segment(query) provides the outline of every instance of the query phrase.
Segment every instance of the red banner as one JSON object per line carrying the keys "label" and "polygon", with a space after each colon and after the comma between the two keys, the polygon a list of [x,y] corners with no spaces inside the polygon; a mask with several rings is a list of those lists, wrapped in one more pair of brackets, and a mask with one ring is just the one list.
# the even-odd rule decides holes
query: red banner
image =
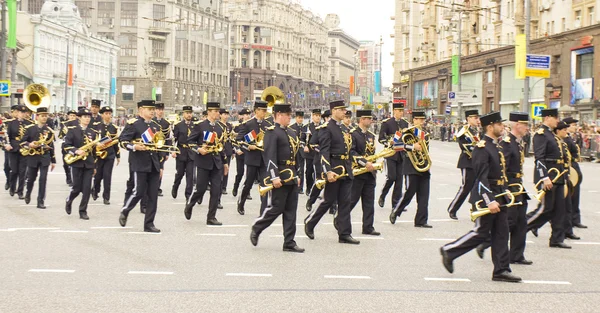
{"label": "red banner", "polygon": [[68,86],[72,86],[73,84],[73,69],[72,64],[68,64],[68,75],[67,82]]}
{"label": "red banner", "polygon": [[350,83],[349,90],[351,95],[354,95],[355,93],[355,78],[354,76],[350,76]]}

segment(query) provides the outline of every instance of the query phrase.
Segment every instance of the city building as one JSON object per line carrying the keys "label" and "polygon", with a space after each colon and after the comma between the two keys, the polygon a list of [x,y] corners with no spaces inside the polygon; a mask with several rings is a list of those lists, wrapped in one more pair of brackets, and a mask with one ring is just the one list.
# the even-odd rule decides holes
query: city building
{"label": "city building", "polygon": [[326,26],[329,28],[328,37],[330,43],[329,48],[330,77],[329,86],[330,92],[329,96],[348,101],[351,91],[354,92],[355,88],[355,78],[357,75],[357,51],[360,46],[360,42],[353,38],[342,30],[339,26],[339,17],[335,14],[328,14],[325,19]]}
{"label": "city building", "polygon": [[17,37],[22,48],[18,54],[19,63],[16,68],[18,80],[23,81],[27,84],[32,83],[42,84],[47,87],[52,96],[51,111],[66,111],[82,105],[89,105],[92,99],[104,99],[104,105],[109,105],[116,109],[116,104],[111,94],[111,72],[116,71],[117,57],[120,48],[114,41],[100,38],[89,33],[83,23],[76,6],[70,1],[48,1],[43,4],[38,14],[30,14],[24,11],[19,11],[17,21]]}
{"label": "city building", "polygon": [[329,59],[328,28],[322,19],[298,4],[283,0],[265,0],[261,1],[245,0],[223,0],[224,13],[232,23],[229,41],[231,45],[230,62],[231,72],[230,76],[233,93],[231,100],[240,105],[251,102],[259,98],[266,87],[275,86],[281,89],[287,99],[297,108],[306,109],[324,105],[331,94],[329,87]]}
{"label": "city building", "polygon": [[356,82],[357,94],[363,98],[363,104],[373,104],[375,95],[380,95],[382,91],[381,74],[381,42],[377,43],[374,41],[360,41],[360,46],[357,54],[358,74]]}

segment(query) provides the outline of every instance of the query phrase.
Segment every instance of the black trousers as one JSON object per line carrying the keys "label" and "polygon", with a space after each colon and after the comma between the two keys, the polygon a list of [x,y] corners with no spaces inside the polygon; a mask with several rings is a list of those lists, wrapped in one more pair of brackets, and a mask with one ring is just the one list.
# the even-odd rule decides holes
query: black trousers
{"label": "black trousers", "polygon": [[9,152],[5,151],[4,167],[3,169],[5,174],[6,180],[9,184],[10,186],[10,175],[11,171],[9,161]]}
{"label": "black trousers", "polygon": [[209,170],[200,168],[197,168],[197,174],[196,189],[187,204],[192,204],[192,208],[198,201],[198,200],[203,198],[208,187],[209,181],[212,187],[210,189],[210,196],[208,209],[207,220],[216,218],[217,207],[220,199],[221,189],[215,186],[220,186],[221,184],[223,172],[223,168],[219,169],[213,166],[213,169]]}
{"label": "black trousers", "polygon": [[[134,192],[135,184],[134,172],[130,171],[129,173],[129,177],[126,183],[126,187],[125,196],[123,201],[125,204],[133,193]],[[139,201],[142,213],[148,205],[148,197],[147,195],[142,197],[140,201]]]}
{"label": "black trousers", "polygon": [[244,175],[245,169],[245,157],[242,153],[242,155],[237,155],[236,153],[236,174],[233,189],[237,191]]}
{"label": "black trousers", "polygon": [[132,190],[129,196],[126,200],[122,209],[121,212],[127,216],[132,209],[136,206],[139,201],[147,195],[147,200],[148,202],[146,207],[144,223],[144,228],[146,229],[154,226],[154,221],[157,211],[157,207],[158,191],[160,179],[160,171],[153,170],[150,172],[132,172],[132,176],[133,186]]}
{"label": "black trousers", "polygon": [[178,190],[180,184],[185,174],[186,180],[185,195],[186,201],[192,195],[194,186],[194,161],[190,159],[184,161],[176,158],[176,172],[173,185],[173,189]]}
{"label": "black trousers", "polygon": [[375,194],[376,180],[374,176],[368,172],[357,177],[353,181],[351,191],[351,202],[350,207],[352,211],[361,199],[362,213],[363,211],[362,220],[362,233],[369,233],[374,231],[374,208]]}
{"label": "black trousers", "polygon": [[507,212],[506,210],[511,208],[504,208],[498,213],[485,215],[476,219],[474,228],[466,234],[454,241],[443,246],[442,249],[446,251],[450,259],[453,260],[468,252],[489,240],[491,235],[492,259],[494,266],[493,274],[496,275],[506,271],[510,271],[508,243],[508,234],[509,232]]}
{"label": "black trousers", "polygon": [[292,185],[285,185],[279,188],[276,188],[267,194],[267,207],[258,219],[257,219],[252,227],[252,230],[259,234],[272,224],[282,213],[283,215],[284,241],[284,247],[293,247],[297,244],[294,239],[296,231],[296,221],[298,198],[298,186],[294,184]]}
{"label": "black trousers", "polygon": [[545,225],[547,222],[551,221],[552,228],[552,232],[550,240],[550,243],[560,243],[564,242],[565,234],[564,226],[565,212],[564,185],[554,185],[553,190],[547,191],[542,202],[538,204],[537,208],[533,211],[527,214],[528,231],[532,229],[538,229]]}
{"label": "black trousers", "polygon": [[306,192],[312,192],[315,179],[314,159],[310,158],[306,158],[304,163],[305,169]]}
{"label": "black trousers", "polygon": [[430,191],[430,175],[427,174],[423,175],[405,175],[406,183],[406,190],[400,202],[396,205],[392,211],[392,213],[400,217],[405,207],[409,205],[415,195],[417,196],[417,210],[414,221],[414,225],[422,225],[427,224],[428,218],[428,207]]}
{"label": "black trousers", "polygon": [[[524,205],[509,207],[511,208],[506,208],[508,217],[509,235],[510,246],[509,257],[510,262],[515,262],[525,260],[524,253],[526,246],[527,224],[527,200],[518,199],[524,203]],[[491,237],[489,237],[486,243],[483,244],[483,248],[486,249],[491,246]]]}
{"label": "black trousers", "polygon": [[452,214],[456,214],[457,212],[463,204],[467,197],[470,193],[475,183],[476,176],[474,170],[466,168],[461,169],[462,178],[462,182],[457,193],[455,197],[448,207],[447,211]]}
{"label": "black trousers", "polygon": [[242,205],[242,207],[245,205],[246,199],[250,193],[255,181],[261,177],[263,177],[263,167],[259,167],[248,165],[246,167],[246,176],[242,191],[238,200],[238,203]]}
{"label": "black trousers", "polygon": [[574,189],[570,184],[569,182],[568,184],[563,187],[567,189],[568,189],[568,193],[564,203],[565,203],[565,212],[564,223],[563,225],[565,234],[573,234],[573,218],[572,220],[573,213],[572,200]]}
{"label": "black trousers", "polygon": [[324,188],[324,199],[320,204],[317,209],[312,210],[310,215],[305,219],[305,223],[308,229],[313,230],[320,220],[328,211],[331,206],[337,201],[338,203],[338,210],[335,218],[338,226],[338,234],[340,237],[344,236],[351,235],[352,231],[350,211],[350,198],[349,196],[352,189],[353,180],[345,178],[332,183],[328,183]]}
{"label": "black trousers", "polygon": [[64,156],[67,154],[63,152],[63,168],[65,172],[66,178],[66,182],[69,183],[67,184],[72,183],[72,179],[71,174],[70,167],[64,160]]}
{"label": "black trousers", "polygon": [[403,173],[402,168],[402,162],[398,162],[390,159],[386,159],[385,163],[386,175],[386,182],[384,186],[380,197],[385,199],[393,184],[394,188],[393,189],[391,203],[392,201],[392,207],[396,207],[397,204],[402,196]]}
{"label": "black trousers", "polygon": [[305,159],[298,153],[296,156],[296,168],[297,176],[299,177],[300,181],[299,191],[303,191],[305,178],[304,177]]}
{"label": "black trousers", "polygon": [[39,204],[43,204],[45,199],[47,178],[49,167],[48,165],[42,165],[40,161],[37,166],[33,167],[29,166],[27,172],[27,182],[26,195],[30,197],[39,171],[38,191],[37,202]]}
{"label": "black trousers", "polygon": [[24,190],[25,182],[26,175],[27,163],[24,157],[18,152],[14,153],[8,153],[9,159],[10,169],[11,167],[10,181],[11,183],[10,190],[18,194],[22,194]]}
{"label": "black trousers", "polygon": [[79,207],[79,213],[86,213],[89,200],[91,194],[92,178],[94,173],[94,169],[87,168],[73,167],[71,165],[71,173],[73,185],[72,185],[70,193],[66,200],[68,203],[72,203],[80,193],[82,196],[81,201]]}
{"label": "black trousers", "polygon": [[108,159],[110,158],[102,159],[98,158],[97,163],[97,169],[96,174],[94,177],[93,189],[95,193],[99,193],[101,186],[102,181],[103,183],[103,189],[102,198],[106,200],[110,200],[111,187],[112,183],[112,175],[115,159]]}
{"label": "black trousers", "polygon": [[[223,175],[221,185],[221,189],[225,191],[228,185],[228,180],[229,172],[227,175]],[[229,155],[228,160],[225,164],[229,165],[231,161],[231,155],[230,157]]]}
{"label": "black trousers", "polygon": [[579,164],[577,162],[573,162],[572,165],[579,175],[579,181],[577,185],[573,189],[573,193],[571,197],[572,212],[572,216],[571,218],[572,224],[580,224],[581,222],[580,201],[580,197],[581,185],[583,177]]}

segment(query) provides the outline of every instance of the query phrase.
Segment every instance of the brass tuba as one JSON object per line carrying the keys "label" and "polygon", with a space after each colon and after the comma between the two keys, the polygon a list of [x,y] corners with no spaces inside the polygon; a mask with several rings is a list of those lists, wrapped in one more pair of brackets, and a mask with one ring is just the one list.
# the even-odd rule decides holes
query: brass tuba
{"label": "brass tuba", "polygon": [[262,93],[261,96],[261,100],[268,102],[268,107],[271,108],[277,103],[282,103],[285,101],[285,97],[283,93],[278,87],[274,86],[269,86],[271,87],[267,87]]}
{"label": "brass tuba", "polygon": [[43,107],[49,108],[51,101],[51,96],[49,91],[44,85],[40,84],[30,84],[25,88],[23,96],[23,100],[25,104],[31,111],[36,112],[38,108]]}
{"label": "brass tuba", "polygon": [[410,151],[406,151],[407,156],[415,169],[419,172],[425,172],[429,170],[431,166],[432,162],[430,158],[427,145],[425,140],[418,138],[414,135],[414,131],[415,127],[404,129],[402,139],[406,145],[413,145],[419,143],[422,148],[421,152],[416,150]]}

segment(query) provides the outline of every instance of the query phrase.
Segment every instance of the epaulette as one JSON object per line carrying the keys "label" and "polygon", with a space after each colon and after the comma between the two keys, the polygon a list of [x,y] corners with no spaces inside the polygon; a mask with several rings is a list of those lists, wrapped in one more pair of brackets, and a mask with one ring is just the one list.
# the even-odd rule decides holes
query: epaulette
{"label": "epaulette", "polygon": [[13,121],[16,119],[12,118],[10,119],[3,120],[4,123]]}
{"label": "epaulette", "polygon": [[369,133],[376,137],[375,133],[374,133],[369,130],[368,133]]}
{"label": "epaulette", "polygon": [[73,129],[77,127],[75,126],[69,126],[66,128],[71,129]]}
{"label": "epaulette", "polygon": [[195,121],[193,122],[195,126],[196,125],[197,125],[201,123],[203,121]]}
{"label": "epaulette", "polygon": [[91,130],[97,133],[99,133],[101,132],[93,128],[91,128]]}
{"label": "epaulette", "polygon": [[174,126],[182,122],[181,120],[176,122],[172,125]]}
{"label": "epaulette", "polygon": [[476,146],[479,148],[484,148],[486,144],[486,141],[484,140],[480,140],[477,144]]}
{"label": "epaulette", "polygon": [[274,124],[273,126],[266,127],[266,130],[270,130],[270,131],[275,129],[275,128]]}
{"label": "epaulette", "polygon": [[25,126],[25,129],[27,129],[35,125],[36,124],[32,124]]}
{"label": "epaulette", "polygon": [[510,143],[511,139],[510,140],[510,136],[505,136],[503,139],[504,142],[509,143]]}
{"label": "epaulette", "polygon": [[383,123],[389,120],[391,118],[387,118],[381,121]]}
{"label": "epaulette", "polygon": [[161,124],[154,120],[150,120],[153,122],[158,125],[158,126],[162,128],[162,126],[160,125]]}
{"label": "epaulette", "polygon": [[131,118],[133,119],[129,119],[127,122],[128,124],[132,124],[136,122],[137,120],[137,118]]}
{"label": "epaulette", "polygon": [[349,133],[352,133],[358,129],[356,128],[354,128],[350,130]]}
{"label": "epaulette", "polygon": [[319,126],[314,129],[321,129],[326,128],[328,124],[323,124]]}
{"label": "epaulette", "polygon": [[98,125],[102,122],[94,122],[93,125]]}
{"label": "epaulette", "polygon": [[544,128],[540,128],[535,132],[538,134],[543,135],[544,133]]}

